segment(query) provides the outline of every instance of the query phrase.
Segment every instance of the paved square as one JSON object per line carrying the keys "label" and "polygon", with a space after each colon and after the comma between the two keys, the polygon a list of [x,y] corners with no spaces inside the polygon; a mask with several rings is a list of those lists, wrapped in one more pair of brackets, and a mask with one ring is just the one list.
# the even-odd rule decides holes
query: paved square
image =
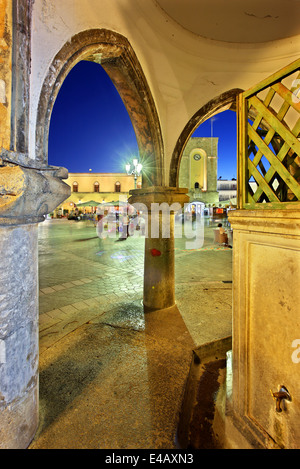
{"label": "paved square", "polygon": [[204,244],[201,249],[187,250],[185,239],[176,239],[175,246],[176,298],[178,309],[171,313],[167,311],[145,314],[142,307],[144,258],[144,238],[139,236],[121,242],[116,239],[99,240],[94,227],[83,222],[62,220],[44,221],[39,227],[40,331],[40,423],[38,431],[31,445],[32,449],[129,448],[170,449],[176,448],[175,437],[182,396],[191,361],[193,348],[209,341],[231,335],[231,268],[232,250],[213,244],[213,228],[206,223]]}

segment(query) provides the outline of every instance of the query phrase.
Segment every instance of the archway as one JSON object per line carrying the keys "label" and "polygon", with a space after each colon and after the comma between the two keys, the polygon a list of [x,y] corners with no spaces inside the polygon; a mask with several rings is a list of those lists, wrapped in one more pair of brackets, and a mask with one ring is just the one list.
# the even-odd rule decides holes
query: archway
{"label": "archway", "polygon": [[141,159],[144,168],[143,177],[143,186],[161,185],[163,180],[163,149],[161,131],[158,116],[152,96],[139,62],[128,40],[120,34],[104,29],[83,31],[75,36],[57,53],[50,67],[42,88],[38,106],[36,130],[36,159],[46,165],[48,160],[48,140],[51,112],[58,92],[65,78],[74,65],[82,60],[86,60],[100,63],[111,79],[122,98],[131,120],[135,131]]}
{"label": "archway", "polygon": [[[48,164],[48,145],[50,120],[56,98],[65,79],[71,70],[82,61],[95,62],[91,65],[99,64],[108,75],[122,99],[132,123],[135,133],[140,155],[140,159],[143,165],[143,187],[161,185],[163,180],[163,167],[162,138],[156,108],[140,64],[131,46],[126,38],[115,32],[102,29],[85,31],[76,35],[58,52],[51,65],[42,87],[38,106],[36,132],[36,159],[44,165]],[[114,192],[125,191],[125,184],[123,179],[117,179],[114,185]],[[80,192],[81,181],[76,179],[73,183],[73,192]],[[92,198],[98,200],[95,194]],[[101,180],[97,187],[101,186]]]}
{"label": "archway", "polygon": [[[222,158],[218,150],[217,133],[213,132],[214,138],[210,132],[210,120],[221,113],[232,114],[233,119],[229,118],[230,125],[234,126],[232,130],[236,130],[234,122],[235,118],[236,98],[241,90],[236,89],[223,94],[208,103],[197,112],[185,127],[178,140],[172,156],[172,161],[170,171],[170,185],[177,187],[189,187],[190,203],[186,205],[185,213],[177,218],[178,222],[177,228],[178,238],[175,243],[175,278],[176,300],[179,309],[185,320],[189,324],[196,343],[209,342],[217,336],[223,337],[231,334],[232,320],[232,248],[215,242],[215,230],[220,222],[229,230],[231,226],[227,226],[227,217],[220,219],[226,213],[224,209],[219,207],[219,199],[217,189],[217,160]],[[205,210],[196,210],[197,205],[201,202],[205,202]],[[202,124],[205,128],[208,123],[204,133],[195,132]],[[203,185],[201,176],[206,176],[207,185]],[[195,323],[200,321],[201,327],[195,327]],[[189,233],[190,224],[194,237]],[[206,162],[210,170],[206,171]],[[199,174],[196,172],[199,165]],[[185,177],[188,171],[190,176]]]}
{"label": "archway", "polygon": [[[36,156],[39,161],[47,165],[48,157],[48,138],[51,114],[57,94],[64,80],[72,68],[82,60],[87,60],[100,63],[113,82],[123,101],[130,117],[136,134],[140,155],[145,171],[143,175],[143,186],[161,185],[163,180],[162,147],[162,140],[158,118],[152,98],[140,65],[128,41],[120,35],[108,31],[98,30],[81,33],[64,46],[53,61],[43,85],[39,102],[36,132]],[[84,272],[83,263],[71,266],[71,261],[74,260],[74,253],[70,251],[64,260],[69,262],[70,272],[74,269],[73,283],[70,276],[68,283],[63,277],[61,270],[55,276],[56,285],[51,285],[57,289],[58,294],[40,285],[42,292],[58,300],[59,292],[65,295],[67,302],[73,302],[68,310],[73,315],[72,322],[85,321],[84,317],[86,308],[78,295],[84,291],[90,289],[88,309],[99,308],[96,298],[105,297],[103,304],[103,312],[107,307],[114,314],[118,307],[113,307],[116,298],[112,285],[116,280],[113,275],[112,261],[115,266],[127,258],[121,251],[106,253],[107,257],[103,262],[103,270],[99,272],[99,266],[93,265],[92,255],[93,243],[99,242],[99,237],[93,241],[96,236],[95,230],[91,231],[95,235],[90,238],[79,239],[76,232],[76,239],[69,240],[78,251],[88,250],[90,272],[89,276]],[[134,271],[135,277],[131,281],[124,274],[120,291],[127,291],[132,290],[132,295],[139,296],[142,290],[138,291],[135,282],[137,275],[143,276],[143,263]],[[40,354],[40,383],[47,392],[48,368]],[[138,314],[142,306],[139,298],[139,304],[132,303],[130,309],[131,314]],[[144,254],[144,248],[139,255],[135,245],[135,253],[129,253],[136,263]],[[121,179],[115,188],[119,193],[125,185]],[[105,257],[100,247],[95,254],[99,260]],[[111,273],[100,285],[105,270]],[[57,396],[56,409],[61,408],[60,396]],[[61,235],[60,239],[62,245],[63,239],[67,241],[67,236]],[[49,409],[42,408],[42,412],[45,416]],[[60,309],[67,313],[67,304]],[[74,221],[73,227],[75,232],[78,223]],[[58,235],[55,249],[59,248]],[[64,330],[68,328],[68,324],[63,324]],[[57,371],[61,364],[55,363]],[[73,398],[64,394],[66,400]],[[129,313],[124,308],[124,317]],[[76,381],[76,372],[71,377]],[[96,366],[100,367],[99,362],[95,360]],[[52,333],[47,329],[44,334]],[[67,359],[62,353],[62,360]],[[60,411],[56,410],[56,417]],[[51,318],[56,321],[58,317]]]}
{"label": "archway", "polygon": [[169,182],[170,187],[177,187],[179,179],[179,169],[183,151],[189,139],[198,126],[208,119],[221,112],[228,109],[235,110],[236,108],[236,102],[237,96],[244,90],[240,89],[233,89],[224,93],[210,101],[198,110],[188,122],[177,140],[172,156],[170,165]]}

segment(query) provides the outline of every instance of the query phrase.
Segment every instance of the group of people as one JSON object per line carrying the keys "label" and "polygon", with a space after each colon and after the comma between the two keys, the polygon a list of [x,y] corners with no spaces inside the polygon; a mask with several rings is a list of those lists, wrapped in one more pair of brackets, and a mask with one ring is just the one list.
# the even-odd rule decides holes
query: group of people
{"label": "group of people", "polygon": [[141,229],[142,234],[144,234],[144,225],[141,218],[138,213],[130,217],[126,212],[122,214],[115,214],[97,215],[97,230],[98,236],[102,238],[106,237],[105,230],[112,231],[119,234],[119,241],[125,240],[131,235],[133,231]]}

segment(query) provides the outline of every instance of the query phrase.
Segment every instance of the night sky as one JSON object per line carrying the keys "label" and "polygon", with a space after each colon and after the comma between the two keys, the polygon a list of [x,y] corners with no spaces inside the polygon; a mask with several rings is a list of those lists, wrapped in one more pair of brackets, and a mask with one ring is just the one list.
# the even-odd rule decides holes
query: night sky
{"label": "night sky", "polygon": [[[81,61],[74,67],[66,78],[57,96],[51,117],[49,137],[49,164],[66,167],[71,172],[89,172],[90,168],[94,172],[125,172],[125,164],[138,154],[138,148],[134,131],[126,109],[118,93],[110,79],[102,67],[98,64],[91,62]],[[197,128],[193,136],[204,137],[219,137],[219,148],[218,175],[225,179],[236,177],[236,117],[234,112],[226,111],[215,116],[212,130],[210,119]]]}

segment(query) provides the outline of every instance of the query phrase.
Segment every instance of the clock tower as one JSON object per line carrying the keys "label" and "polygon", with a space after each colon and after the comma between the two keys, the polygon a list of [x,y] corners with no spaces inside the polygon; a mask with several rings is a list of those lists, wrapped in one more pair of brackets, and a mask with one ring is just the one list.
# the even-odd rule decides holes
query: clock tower
{"label": "clock tower", "polygon": [[217,169],[218,147],[218,138],[214,137],[207,138],[205,137],[192,137],[188,142],[183,153],[180,166],[179,179],[179,183],[180,187],[188,187],[189,191],[190,201],[200,201],[208,205],[219,204],[219,199],[217,189]]}

